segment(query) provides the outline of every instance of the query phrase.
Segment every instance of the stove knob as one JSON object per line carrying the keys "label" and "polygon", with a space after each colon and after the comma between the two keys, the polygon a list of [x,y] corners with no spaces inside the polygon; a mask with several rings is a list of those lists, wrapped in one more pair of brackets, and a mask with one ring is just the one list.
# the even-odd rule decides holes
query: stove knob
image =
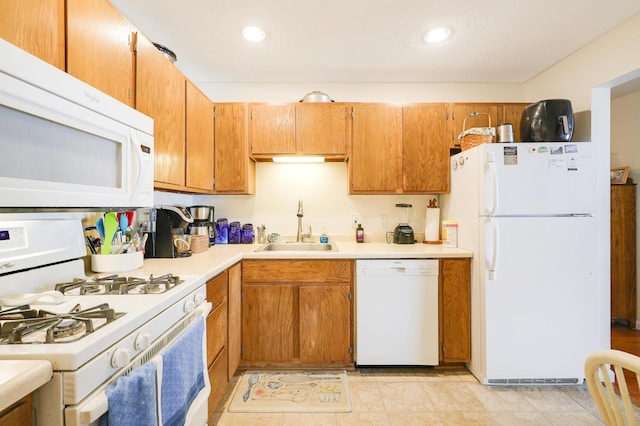
{"label": "stove knob", "polygon": [[147,349],[150,345],[151,342],[150,335],[146,333],[141,333],[136,337],[134,342],[134,346],[136,350],[143,350]]}
{"label": "stove knob", "polygon": [[130,355],[127,349],[123,348],[119,348],[115,350],[115,351],[111,359],[111,363],[112,367],[117,368],[121,368],[126,366],[130,361]]}
{"label": "stove knob", "polygon": [[195,301],[187,300],[184,305],[184,312],[187,313],[192,313],[195,309],[196,306],[194,302]]}
{"label": "stove knob", "polygon": [[203,294],[199,293],[197,293],[194,297],[194,301],[196,305],[200,305],[201,304],[205,301],[205,297]]}

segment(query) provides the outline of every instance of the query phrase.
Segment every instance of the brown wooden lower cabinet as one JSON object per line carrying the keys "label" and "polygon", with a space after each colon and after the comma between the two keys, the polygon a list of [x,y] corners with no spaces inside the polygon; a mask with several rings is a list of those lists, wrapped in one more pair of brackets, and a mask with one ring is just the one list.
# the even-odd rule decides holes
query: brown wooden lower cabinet
{"label": "brown wooden lower cabinet", "polygon": [[246,368],[270,366],[275,367],[308,366],[353,366],[353,261],[344,259],[318,260],[264,260],[252,259],[242,261],[242,357],[241,366]]}
{"label": "brown wooden lower cabinet", "polygon": [[32,404],[31,395],[28,395],[6,409],[0,412],[0,426],[32,426]]}
{"label": "brown wooden lower cabinet", "polygon": [[439,325],[440,363],[457,363],[470,361],[471,357],[470,319],[471,309],[470,265],[471,259],[467,258],[458,259],[440,259],[439,290]]}
{"label": "brown wooden lower cabinet", "polygon": [[228,308],[227,300],[228,290],[228,272],[226,271],[209,280],[206,284],[207,301],[212,303],[212,309],[206,319],[207,359],[208,373],[211,386],[211,391],[208,401],[208,414],[210,418],[214,412],[228,383],[228,370],[227,348]]}
{"label": "brown wooden lower cabinet", "polygon": [[621,184],[611,185],[610,215],[611,243],[611,322],[620,321],[626,322],[626,326],[635,327],[636,321],[636,282],[637,278],[636,263],[636,184],[619,185]]}
{"label": "brown wooden lower cabinet", "polygon": [[227,372],[228,364],[226,347],[218,355],[213,362],[208,368],[208,375],[211,386],[211,392],[208,401],[208,419],[213,415],[218,404],[222,398],[228,383],[227,378]]}

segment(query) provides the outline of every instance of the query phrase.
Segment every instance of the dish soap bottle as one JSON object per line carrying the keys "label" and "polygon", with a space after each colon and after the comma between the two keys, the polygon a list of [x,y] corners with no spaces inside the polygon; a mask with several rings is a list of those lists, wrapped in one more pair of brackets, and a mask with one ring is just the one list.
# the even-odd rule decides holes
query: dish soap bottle
{"label": "dish soap bottle", "polygon": [[364,229],[360,223],[359,223],[356,229],[356,239],[357,243],[363,243],[364,241]]}
{"label": "dish soap bottle", "polygon": [[328,243],[328,238],[326,230],[326,228],[323,228],[322,231],[322,233],[320,237],[320,243],[324,244]]}

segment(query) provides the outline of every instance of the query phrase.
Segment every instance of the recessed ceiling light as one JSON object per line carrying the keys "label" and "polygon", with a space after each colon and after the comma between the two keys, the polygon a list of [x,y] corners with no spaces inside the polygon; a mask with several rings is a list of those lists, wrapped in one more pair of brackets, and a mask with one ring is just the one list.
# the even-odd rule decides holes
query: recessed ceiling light
{"label": "recessed ceiling light", "polygon": [[443,41],[448,38],[451,34],[451,29],[444,27],[438,27],[432,29],[428,31],[424,38],[426,42],[433,43],[438,43]]}
{"label": "recessed ceiling light", "polygon": [[258,42],[264,40],[266,36],[265,32],[261,28],[253,26],[248,26],[250,27],[245,27],[242,31],[242,35],[246,40],[254,42]]}

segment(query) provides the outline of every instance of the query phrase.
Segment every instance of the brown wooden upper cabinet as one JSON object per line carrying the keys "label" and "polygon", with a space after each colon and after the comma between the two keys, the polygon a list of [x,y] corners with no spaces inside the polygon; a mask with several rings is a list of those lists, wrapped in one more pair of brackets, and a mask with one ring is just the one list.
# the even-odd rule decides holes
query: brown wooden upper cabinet
{"label": "brown wooden upper cabinet", "polygon": [[194,190],[201,190],[206,193],[214,190],[214,110],[213,103],[191,82],[186,80],[186,186]]}
{"label": "brown wooden upper cabinet", "polygon": [[353,194],[362,193],[380,194],[398,192],[398,180],[401,175],[402,111],[402,107],[386,104],[357,104],[352,107],[352,128],[351,151],[349,162],[349,193]]}
{"label": "brown wooden upper cabinet", "polygon": [[441,103],[420,104],[408,105],[402,108],[402,193],[445,193],[449,191],[449,142],[447,138],[447,104]]}
{"label": "brown wooden upper cabinet", "polygon": [[324,156],[328,159],[344,159],[347,151],[348,107],[341,103],[307,103],[269,104],[251,103],[250,108],[251,119],[250,128],[251,154],[257,159],[269,159],[276,155],[319,155]]}
{"label": "brown wooden upper cabinet", "polygon": [[1,4],[0,21],[0,37],[22,49],[60,69],[65,71],[65,0],[40,0],[36,1],[14,0],[3,0]]}
{"label": "brown wooden upper cabinet", "polygon": [[506,123],[512,123],[514,132],[514,141],[520,141],[520,121],[523,110],[531,103],[455,103],[450,105],[450,141],[451,147],[460,147],[457,138],[461,132],[472,127],[485,127],[489,126],[488,116],[483,114],[473,117],[468,117],[468,115],[474,112],[488,113],[491,119],[491,127],[496,127],[501,124]]}
{"label": "brown wooden upper cabinet", "polygon": [[139,34],[137,38],[137,49],[136,109],[154,119],[154,148],[155,152],[154,171],[155,188],[172,190],[176,189],[181,190],[185,187],[185,97],[186,78],[147,38]]}
{"label": "brown wooden upper cabinet", "polygon": [[250,104],[250,137],[252,153],[256,155],[292,154],[296,154],[295,137],[295,104]]}
{"label": "brown wooden upper cabinet", "polygon": [[301,155],[320,155],[328,157],[337,157],[341,159],[345,157],[347,150],[348,106],[342,103],[301,103],[296,106],[296,154]]}
{"label": "brown wooden upper cabinet", "polygon": [[215,117],[214,132],[215,148],[215,192],[233,194],[255,194],[255,162],[249,157],[249,140],[248,136],[249,106],[245,103],[215,103],[214,107]]}
{"label": "brown wooden upper cabinet", "polygon": [[135,106],[135,65],[134,44],[137,33],[129,21],[116,10],[107,0],[66,0],[67,8],[67,72],[72,75],[128,105]]}

